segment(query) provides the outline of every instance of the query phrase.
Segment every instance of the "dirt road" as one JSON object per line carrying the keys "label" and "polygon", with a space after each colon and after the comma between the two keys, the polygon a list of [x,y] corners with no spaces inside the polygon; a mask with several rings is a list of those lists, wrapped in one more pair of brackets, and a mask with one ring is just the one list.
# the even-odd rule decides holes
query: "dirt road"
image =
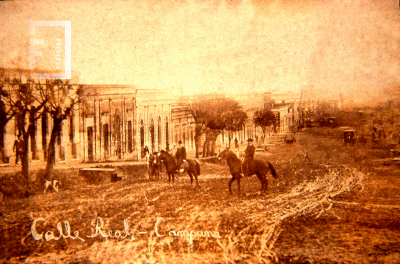
{"label": "dirt road", "polygon": [[278,145],[270,148],[268,153],[257,153],[257,157],[271,161],[280,176],[277,180],[268,175],[269,184],[268,193],[260,196],[259,192],[260,184],[255,176],[244,179],[242,183],[243,196],[237,197],[237,184],[233,185],[234,196],[228,194],[229,168],[225,165],[203,163],[199,187],[192,187],[188,176],[182,175],[176,183],[171,186],[164,180],[160,182],[148,182],[145,167],[117,167],[125,177],[119,182],[88,186],[73,168],[57,171],[57,177],[63,184],[59,193],[38,194],[24,199],[15,199],[6,195],[2,204],[1,232],[1,261],[6,262],[51,263],[269,263],[392,263],[400,261],[400,238],[398,234],[400,210],[398,165],[385,165],[380,160],[387,157],[385,150],[372,150],[367,146],[344,146],[339,138],[330,135],[336,132],[317,129],[297,134],[298,139],[296,145]]}

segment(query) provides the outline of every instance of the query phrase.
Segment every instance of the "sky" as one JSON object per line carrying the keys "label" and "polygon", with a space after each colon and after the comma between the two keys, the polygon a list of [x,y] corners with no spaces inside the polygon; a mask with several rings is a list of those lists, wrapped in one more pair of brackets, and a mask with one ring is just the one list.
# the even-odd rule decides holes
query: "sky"
{"label": "sky", "polygon": [[71,21],[72,71],[79,73],[80,84],[130,84],[145,89],[173,89],[183,94],[260,92],[313,91],[320,96],[328,96],[340,93],[345,97],[360,100],[378,100],[385,89],[400,86],[400,13],[398,1],[378,0],[234,0],[230,1],[184,0],[90,1],[86,0],[56,1],[39,0],[35,1],[0,1],[0,67],[29,66],[29,40],[35,38],[45,38],[45,43],[34,48],[43,52],[41,57],[36,57],[35,66],[40,69],[55,70],[57,45],[64,49],[63,28],[37,28],[34,36],[29,34],[29,21]]}

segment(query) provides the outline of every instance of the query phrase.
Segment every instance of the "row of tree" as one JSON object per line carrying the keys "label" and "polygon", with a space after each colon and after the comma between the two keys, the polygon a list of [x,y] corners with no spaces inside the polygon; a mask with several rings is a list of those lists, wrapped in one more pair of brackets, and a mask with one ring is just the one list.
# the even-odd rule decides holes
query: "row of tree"
{"label": "row of tree", "polygon": [[[23,150],[20,154],[21,156],[22,174],[27,182],[29,175],[29,140],[34,141],[35,127],[35,121],[45,115],[49,115],[53,121],[53,126],[51,131],[50,138],[47,148],[45,177],[50,180],[55,160],[55,149],[56,141],[60,134],[62,122],[68,118],[74,111],[74,107],[83,97],[85,91],[81,85],[73,85],[67,80],[34,80],[29,78],[29,71],[18,69],[12,73],[8,72],[4,69],[0,69],[0,154],[2,159],[4,159],[4,138],[5,128],[7,124],[12,118],[16,119],[16,127],[18,135],[22,138]],[[35,157],[36,153],[35,141],[31,145],[32,156]]]}
{"label": "row of tree", "polygon": [[[55,161],[55,150],[56,142],[60,135],[62,122],[72,115],[76,104],[83,101],[89,95],[94,95],[96,91],[89,91],[81,85],[72,84],[67,80],[33,80],[29,78],[29,72],[18,68],[11,74],[4,69],[0,69],[0,155],[3,160],[5,143],[4,139],[5,127],[10,120],[15,117],[18,135],[22,137],[23,147],[21,154],[22,174],[28,183],[29,173],[29,148],[32,153],[33,159],[37,155],[35,139],[35,121],[45,115],[49,115],[53,121],[50,139],[46,147],[46,168],[44,177],[50,181]],[[229,146],[234,133],[245,128],[245,123],[249,117],[242,107],[236,100],[224,97],[211,97],[204,95],[184,105],[195,120],[195,135],[196,157],[200,156],[199,151],[202,143],[203,156],[215,155],[216,140],[222,131],[228,131]],[[260,109],[255,112],[254,120],[255,124],[261,126],[264,132],[267,127],[276,124],[275,115],[270,111]],[[31,140],[31,148],[28,147]]]}
{"label": "row of tree", "polygon": [[[245,124],[249,117],[240,104],[234,99],[224,97],[210,98],[205,97],[198,98],[187,105],[187,109],[193,117],[195,121],[195,135],[196,157],[198,158],[200,155],[199,151],[202,137],[205,135],[205,139],[203,145],[203,157],[211,156],[215,155],[216,140],[222,131],[227,131],[228,135],[229,147],[234,133],[245,129]],[[271,111],[264,109],[258,109],[254,115],[254,123],[259,126],[261,126],[265,135],[267,127],[271,126],[275,126],[276,122],[275,114]]]}

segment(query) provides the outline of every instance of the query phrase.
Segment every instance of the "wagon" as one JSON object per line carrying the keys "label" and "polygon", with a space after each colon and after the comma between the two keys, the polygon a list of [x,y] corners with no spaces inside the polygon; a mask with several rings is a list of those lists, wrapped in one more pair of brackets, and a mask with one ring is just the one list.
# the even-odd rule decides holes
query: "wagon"
{"label": "wagon", "polygon": [[392,160],[396,161],[400,161],[400,149],[390,149],[391,155]]}
{"label": "wagon", "polygon": [[345,130],[344,133],[344,143],[345,145],[349,144],[354,145],[356,141],[355,132],[354,130]]}

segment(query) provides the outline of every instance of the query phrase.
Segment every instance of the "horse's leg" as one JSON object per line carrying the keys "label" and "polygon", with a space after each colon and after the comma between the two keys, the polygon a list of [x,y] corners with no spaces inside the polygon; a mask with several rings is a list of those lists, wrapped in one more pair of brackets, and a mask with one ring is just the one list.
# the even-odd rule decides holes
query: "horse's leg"
{"label": "horse's leg", "polygon": [[266,177],[265,177],[264,181],[265,179],[265,185],[264,192],[267,192],[268,185],[268,181]]}
{"label": "horse's leg", "polygon": [[199,186],[198,180],[198,176],[196,168],[195,167],[194,172],[195,170],[194,175],[196,183],[196,186]]}
{"label": "horse's leg", "polygon": [[148,164],[148,171],[149,181],[151,181],[151,168]]}
{"label": "horse's leg", "polygon": [[268,186],[268,180],[266,176],[266,174],[262,175],[261,174],[262,182],[263,180],[262,188],[261,192],[263,193],[264,191],[264,194],[267,190]]}
{"label": "horse's leg", "polygon": [[260,182],[261,186],[260,192],[262,192],[264,188],[264,185],[265,183],[263,178],[262,175],[261,176],[258,172],[256,175]]}
{"label": "horse's leg", "polygon": [[238,195],[241,196],[240,185],[240,178],[241,180],[240,174],[237,179],[238,189]]}
{"label": "horse's leg", "polygon": [[189,176],[191,181],[191,185],[193,185],[193,173],[189,170],[188,169],[187,173]]}
{"label": "horse's leg", "polygon": [[236,180],[236,177],[232,176],[232,178],[229,182],[229,191],[232,196],[231,184]]}

